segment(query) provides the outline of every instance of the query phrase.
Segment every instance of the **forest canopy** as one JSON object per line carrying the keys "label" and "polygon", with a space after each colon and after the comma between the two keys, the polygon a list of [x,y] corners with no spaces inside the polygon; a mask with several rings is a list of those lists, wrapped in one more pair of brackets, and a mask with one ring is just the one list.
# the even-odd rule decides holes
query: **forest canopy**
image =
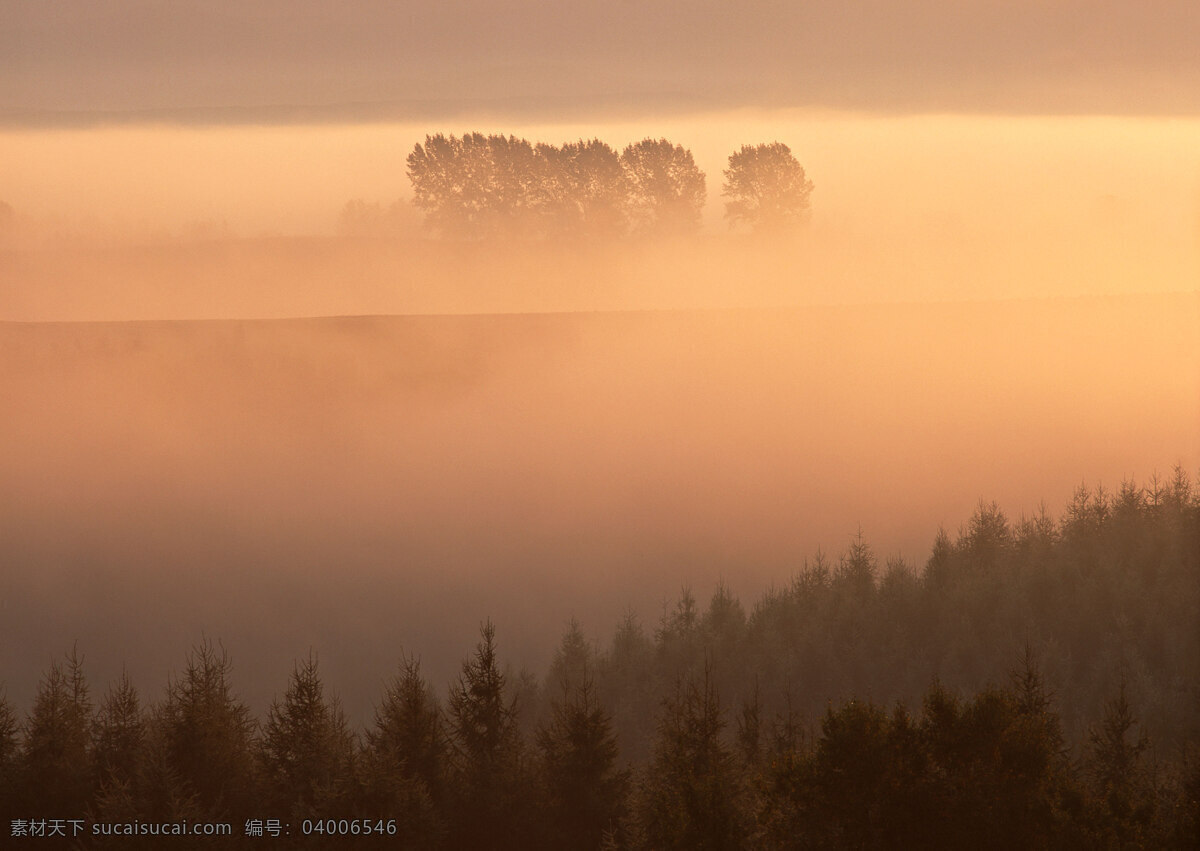
{"label": "forest canopy", "polygon": [[[80,819],[88,830],[102,823],[231,822],[230,848],[254,843],[266,824],[290,824],[293,844],[352,848],[363,839],[340,831],[339,824],[380,831],[412,848],[888,848],[892,847],[1195,848],[1200,831],[1200,498],[1181,469],[1169,480],[1079,491],[1058,520],[1043,512],[1011,522],[995,504],[982,503],[955,537],[942,532],[921,571],[893,558],[882,567],[861,535],[835,561],[818,554],[785,585],[768,591],[749,611],[722,586],[703,608],[687,588],[650,632],[631,614],[602,646],[571,622],[543,679],[503,664],[501,630],[483,623],[478,643],[442,700],[414,657],[404,656],[367,729],[354,732],[323,683],[316,654],[298,661],[283,695],[257,720],[230,686],[231,658],[220,645],[204,640],[156,698],[148,699],[124,676],[97,699],[78,651],[51,664],[24,719],[0,697],[0,812],[9,813],[8,835],[28,836],[49,818]],[[87,833],[84,847],[105,847],[106,838]],[[110,836],[125,847],[156,847]]]}

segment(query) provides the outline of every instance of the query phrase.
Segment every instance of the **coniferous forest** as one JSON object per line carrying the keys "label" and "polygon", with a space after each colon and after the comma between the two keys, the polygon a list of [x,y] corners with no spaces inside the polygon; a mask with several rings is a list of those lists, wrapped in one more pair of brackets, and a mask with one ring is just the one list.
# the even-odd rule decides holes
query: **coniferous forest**
{"label": "coniferous forest", "polygon": [[[503,624],[483,623],[475,650],[446,689],[424,678],[418,656],[406,655],[378,698],[374,720],[353,730],[321,679],[318,649],[297,660],[287,688],[262,717],[255,717],[229,684],[237,649],[205,638],[187,653],[179,674],[155,691],[141,691],[126,677],[102,685],[88,681],[85,646],[49,667],[26,714],[0,701],[0,811],[13,814],[4,831],[14,837],[60,837],[73,847],[253,847],[266,843],[304,847],[517,848],[1193,848],[1200,844],[1200,495],[1184,470],[1167,479],[1079,492],[1060,514],[1011,519],[984,502],[956,533],[941,532],[925,565],[879,560],[861,534],[838,558],[818,554],[748,607],[720,586],[706,603],[686,588],[655,625],[628,616],[605,641],[594,642],[572,621],[544,678],[513,669],[505,662]],[[159,835],[211,824],[230,826],[221,838]]]}

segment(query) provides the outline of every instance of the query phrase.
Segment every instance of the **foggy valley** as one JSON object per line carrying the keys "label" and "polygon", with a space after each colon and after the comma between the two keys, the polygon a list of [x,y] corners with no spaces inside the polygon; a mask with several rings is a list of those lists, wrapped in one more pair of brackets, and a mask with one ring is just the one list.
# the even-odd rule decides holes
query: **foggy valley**
{"label": "foggy valley", "polygon": [[0,836],[31,837],[39,820],[86,822],[82,847],[157,847],[149,826],[230,822],[232,848],[282,829],[301,847],[522,848],[1190,848],[1200,841],[1200,71],[1200,16],[1183,0],[1106,5],[1011,3],[502,3],[110,3],[90,8],[12,0],[0,28]]}
{"label": "foggy valley", "polygon": [[787,580],[818,548],[835,557],[860,529],[879,553],[923,565],[939,525],[953,532],[982,500],[996,500],[1011,517],[1061,509],[1081,483],[1107,486],[1196,464],[1200,415],[1200,301],[1192,294],[954,304],[237,321],[6,323],[0,327],[1,383],[10,407],[3,425],[3,537],[8,565],[3,669],[10,698],[27,702],[45,662],[79,642],[101,682],[127,667],[138,682],[158,680],[201,635],[222,639],[235,653],[238,689],[258,707],[270,701],[290,660],[314,647],[353,718],[366,718],[376,686],[403,650],[418,653],[435,679],[451,678],[477,624],[489,616],[501,626],[513,661],[539,671],[568,618],[576,616],[594,637],[606,634],[628,608],[652,625],[683,586],[704,597],[722,580],[746,600]]}

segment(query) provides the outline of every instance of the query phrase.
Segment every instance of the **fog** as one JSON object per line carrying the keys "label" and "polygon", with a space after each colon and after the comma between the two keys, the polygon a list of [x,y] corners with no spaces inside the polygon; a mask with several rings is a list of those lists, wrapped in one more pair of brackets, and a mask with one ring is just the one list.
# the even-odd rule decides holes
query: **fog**
{"label": "fog", "polygon": [[[225,642],[240,690],[259,709],[283,688],[293,659],[313,649],[353,718],[362,720],[403,650],[420,654],[433,680],[443,685],[472,646],[479,621],[494,618],[504,658],[539,671],[570,616],[599,638],[629,609],[650,625],[684,585],[704,597],[722,580],[749,602],[821,549],[836,556],[860,529],[878,553],[922,566],[939,525],[955,530],[984,498],[1010,515],[1060,508],[1081,483],[1109,485],[1200,465],[1200,122],[1191,119],[899,117],[751,110],[603,124],[503,122],[479,114],[455,128],[412,124],[15,129],[0,140],[0,560],[0,684],[18,707],[28,704],[44,666],[77,641],[97,684],[128,668],[141,687],[156,690],[202,635]],[[426,234],[409,202],[404,157],[427,132],[479,129],[556,143],[597,136],[617,146],[660,135],[689,147],[709,179],[703,226],[695,240],[556,243],[451,242]],[[815,184],[811,222],[792,238],[772,241],[725,227],[719,190],[726,157],[742,143],[786,140]]]}
{"label": "fog", "polygon": [[[749,111],[603,124],[525,124],[480,117],[458,127],[407,125],[191,128],[143,126],[71,131],[29,130],[0,134],[0,199],[12,208],[0,242],[0,318],[19,320],[234,318],[387,313],[460,313],[951,300],[1193,290],[1200,279],[1200,124],[1192,119],[892,117]],[[664,136],[689,148],[709,180],[701,246],[451,246],[424,237],[405,174],[405,157],[427,132],[502,131],[553,144],[597,136],[618,147],[643,138]],[[811,225],[790,245],[768,247],[726,227],[720,191],[727,156],[744,143],[786,140],[815,183]],[[377,227],[338,228],[346,202],[358,199],[382,211]]]}
{"label": "fog", "polygon": [[3,669],[11,698],[23,704],[50,658],[78,641],[100,683],[127,667],[146,688],[155,688],[201,636],[221,639],[234,655],[238,685],[256,707],[282,688],[292,659],[314,648],[353,717],[362,719],[403,649],[420,654],[436,682],[450,678],[484,617],[496,620],[506,658],[539,671],[569,616],[599,638],[629,609],[651,624],[684,585],[705,597],[721,579],[748,599],[786,579],[819,549],[838,554],[860,529],[880,554],[923,564],[939,524],[955,530],[981,499],[996,499],[1010,516],[1034,512],[1040,499],[1057,511],[1084,480],[1109,484],[1200,461],[1200,347],[1195,294],[980,304],[585,314],[197,322],[3,324],[0,385],[9,410],[0,429],[0,534],[5,553]]}

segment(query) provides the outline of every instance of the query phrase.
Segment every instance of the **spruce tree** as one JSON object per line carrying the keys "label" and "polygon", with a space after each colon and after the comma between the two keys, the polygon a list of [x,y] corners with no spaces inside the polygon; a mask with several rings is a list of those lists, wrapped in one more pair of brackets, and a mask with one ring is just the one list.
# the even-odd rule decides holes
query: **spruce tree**
{"label": "spruce tree", "polygon": [[193,798],[204,814],[225,818],[237,818],[245,815],[257,804],[253,741],[256,726],[246,705],[234,695],[230,681],[231,661],[224,650],[205,640],[190,653],[183,674],[169,682],[166,696],[158,715],[166,769],[180,782],[180,800]]}
{"label": "spruce tree", "polygon": [[750,832],[746,797],[741,778],[732,754],[721,738],[725,724],[715,687],[706,668],[702,679],[692,677],[678,684],[674,695],[664,703],[652,760],[642,780],[638,805],[638,826],[649,846],[658,849],[734,849],[743,847]]}
{"label": "spruce tree", "polygon": [[13,797],[15,790],[15,782],[19,756],[18,725],[16,716],[4,695],[0,693],[0,812],[13,812],[15,803]]}
{"label": "spruce tree", "polygon": [[539,730],[537,739],[542,756],[543,783],[546,797],[545,817],[553,847],[588,849],[599,848],[606,834],[615,831],[624,810],[629,774],[617,768],[618,746],[612,730],[611,717],[598,703],[592,681],[584,670],[579,685],[564,684],[562,699],[553,703],[551,721]]}
{"label": "spruce tree", "polygon": [[494,626],[489,619],[481,628],[481,639],[472,658],[464,661],[458,682],[451,688],[449,699],[450,738],[453,749],[456,842],[461,846],[481,849],[519,847],[527,840],[528,825],[524,821],[523,804],[528,804],[528,789],[524,787],[521,742],[517,726],[517,707],[507,694],[507,679],[499,670]]}
{"label": "spruce tree", "polygon": [[406,657],[398,676],[387,686],[382,703],[376,710],[374,726],[367,732],[361,771],[364,812],[397,819],[398,836],[405,847],[422,848],[436,847],[445,834],[444,810],[446,803],[447,743],[438,701],[421,674],[419,660]]}
{"label": "spruce tree", "polygon": [[283,700],[276,700],[269,709],[259,752],[267,798],[276,812],[289,813],[295,818],[318,818],[346,816],[353,791],[353,762],[354,740],[337,700],[326,699],[315,656],[310,654],[309,658],[296,664]]}
{"label": "spruce tree", "polygon": [[53,662],[39,688],[26,724],[18,798],[29,812],[82,814],[90,803],[95,779],[91,738],[93,708],[80,657],[72,650],[63,663]]}
{"label": "spruce tree", "polygon": [[147,722],[140,703],[138,693],[124,670],[118,682],[109,688],[97,714],[95,730],[95,760],[101,787],[117,784],[129,784],[134,780],[141,759],[147,732]]}
{"label": "spruce tree", "polygon": [[1128,698],[1126,681],[1122,677],[1116,695],[1106,702],[1102,721],[1089,732],[1087,767],[1093,782],[1093,824],[1102,830],[1102,834],[1116,839],[1120,847],[1137,847],[1146,840],[1148,831],[1154,816],[1154,796],[1143,765],[1143,758],[1150,745],[1147,736],[1138,730],[1140,726]]}

